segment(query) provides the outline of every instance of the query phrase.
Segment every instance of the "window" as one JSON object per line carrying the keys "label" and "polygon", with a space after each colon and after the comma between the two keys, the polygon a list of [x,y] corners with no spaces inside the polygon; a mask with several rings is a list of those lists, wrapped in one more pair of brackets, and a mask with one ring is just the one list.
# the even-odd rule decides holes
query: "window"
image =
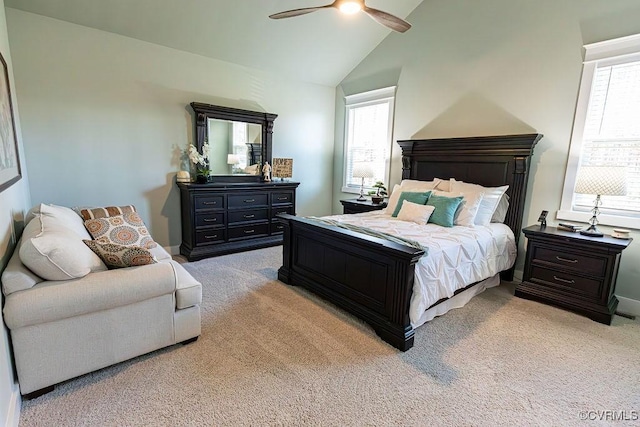
{"label": "window", "polygon": [[590,211],[593,207],[595,196],[586,194],[578,194],[574,192],[577,173],[581,167],[596,166],[610,166],[626,169],[627,196],[602,196],[601,213],[598,218],[601,224],[638,228],[640,216],[640,119],[640,34],[585,46],[586,51],[582,78],[576,111],[561,205],[557,218],[586,222],[591,215]]}
{"label": "window", "polygon": [[391,149],[393,114],[395,87],[389,87],[359,94],[346,96],[345,140],[343,192],[359,193],[362,182],[362,178],[353,177],[354,167],[366,163],[371,168],[373,177],[364,179],[365,188],[370,189],[377,180],[388,183]]}

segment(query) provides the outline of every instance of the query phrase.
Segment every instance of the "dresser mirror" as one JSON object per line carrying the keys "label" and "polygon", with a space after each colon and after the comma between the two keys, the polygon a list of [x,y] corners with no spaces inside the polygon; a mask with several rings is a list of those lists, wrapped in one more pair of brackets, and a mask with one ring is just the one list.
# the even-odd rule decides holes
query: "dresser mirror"
{"label": "dresser mirror", "polygon": [[201,153],[205,142],[209,143],[209,157],[211,174],[210,182],[257,182],[262,180],[262,166],[265,161],[271,163],[273,122],[278,115],[269,113],[245,110],[193,102],[191,104],[195,114],[195,131],[197,148]]}

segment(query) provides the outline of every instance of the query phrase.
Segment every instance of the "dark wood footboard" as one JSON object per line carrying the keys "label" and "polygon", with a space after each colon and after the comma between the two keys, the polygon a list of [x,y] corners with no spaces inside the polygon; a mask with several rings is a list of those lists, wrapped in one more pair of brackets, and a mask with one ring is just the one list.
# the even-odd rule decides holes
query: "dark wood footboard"
{"label": "dark wood footboard", "polygon": [[315,221],[281,213],[278,218],[284,223],[283,265],[278,272],[278,279],[285,283],[304,287],[370,324],[381,338],[404,352],[413,346],[414,332],[409,319],[409,305],[413,287],[415,263],[424,254],[423,250],[405,246],[378,238],[371,237]]}

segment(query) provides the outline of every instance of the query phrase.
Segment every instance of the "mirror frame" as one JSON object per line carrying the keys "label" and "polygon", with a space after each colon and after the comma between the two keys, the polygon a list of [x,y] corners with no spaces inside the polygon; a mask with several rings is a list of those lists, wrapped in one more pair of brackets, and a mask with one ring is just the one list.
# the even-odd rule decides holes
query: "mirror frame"
{"label": "mirror frame", "polygon": [[[272,138],[274,121],[277,117],[277,114],[239,109],[195,102],[189,103],[195,114],[195,121],[194,119],[196,146],[201,154],[203,145],[207,140],[209,119],[217,119],[257,124],[261,125],[262,133],[261,141],[262,145],[261,150],[261,155],[262,161],[259,167],[261,171],[264,160],[272,164]],[[264,180],[261,172],[259,175],[211,175],[210,182],[259,182]]]}

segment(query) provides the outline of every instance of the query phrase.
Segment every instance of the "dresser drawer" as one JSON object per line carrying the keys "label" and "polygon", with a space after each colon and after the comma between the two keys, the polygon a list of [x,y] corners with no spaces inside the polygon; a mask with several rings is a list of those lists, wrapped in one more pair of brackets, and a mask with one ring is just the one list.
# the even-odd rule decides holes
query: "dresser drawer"
{"label": "dresser drawer", "polygon": [[271,234],[282,234],[284,231],[284,227],[285,227],[283,223],[277,220],[274,220],[271,224]]}
{"label": "dresser drawer", "polygon": [[232,195],[228,195],[228,204],[229,208],[242,208],[264,206],[268,206],[268,194],[263,194],[256,193],[252,194]]}
{"label": "dresser drawer", "polygon": [[294,215],[294,210],[293,206],[287,206],[285,207],[276,207],[272,208],[271,213],[272,211],[272,218],[275,218],[277,214],[282,213],[284,213]]}
{"label": "dresser drawer", "polygon": [[239,239],[250,238],[261,235],[268,235],[270,223],[265,223],[261,224],[255,224],[239,227],[228,227],[228,234],[229,240],[234,240]]}
{"label": "dresser drawer", "polygon": [[580,254],[574,252],[537,246],[534,245],[533,262],[542,261],[552,264],[563,270],[568,269],[600,277],[605,275],[607,262],[606,259]]}
{"label": "dresser drawer", "polygon": [[221,213],[201,213],[195,215],[195,220],[196,227],[224,226],[224,213],[220,212]]}
{"label": "dresser drawer", "polygon": [[293,192],[280,192],[276,193],[272,193],[271,203],[274,205],[288,203],[292,203],[293,201]]}
{"label": "dresser drawer", "polygon": [[548,287],[574,295],[580,295],[591,299],[600,297],[603,283],[603,281],[582,277],[551,269],[538,266],[532,266],[531,271],[531,278],[528,280],[535,283],[542,283]]}
{"label": "dresser drawer", "polygon": [[211,195],[209,196],[195,196],[195,210],[214,209],[224,209],[224,197],[221,195]]}
{"label": "dresser drawer", "polygon": [[199,231],[195,232],[196,236],[195,240],[197,245],[203,245],[207,244],[220,243],[225,240],[225,230],[220,228],[214,229]]}
{"label": "dresser drawer", "polygon": [[251,221],[263,221],[268,219],[268,209],[264,208],[264,209],[239,210],[237,211],[229,211],[228,218],[229,224]]}

